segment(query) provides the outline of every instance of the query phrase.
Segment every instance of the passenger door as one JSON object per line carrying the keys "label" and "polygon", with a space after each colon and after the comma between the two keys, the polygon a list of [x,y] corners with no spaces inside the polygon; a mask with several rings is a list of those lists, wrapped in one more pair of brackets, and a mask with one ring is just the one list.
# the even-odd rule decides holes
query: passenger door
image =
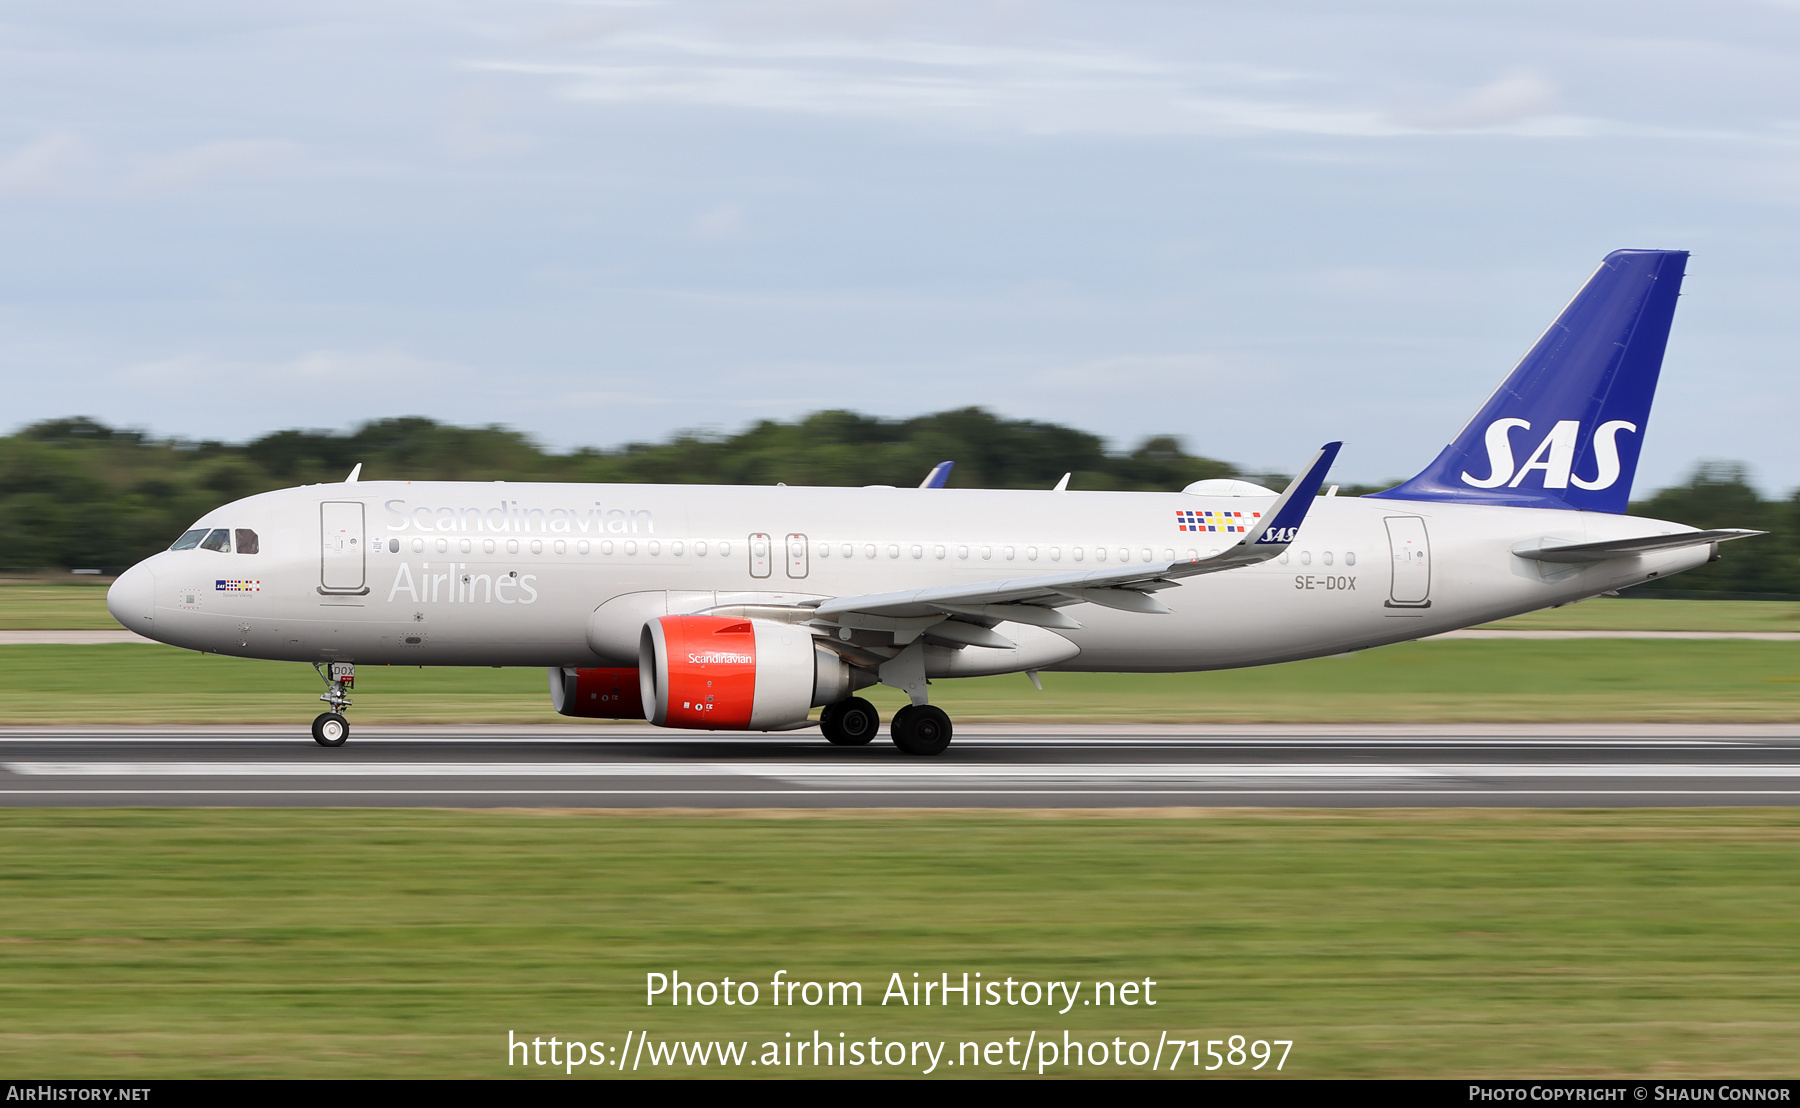
{"label": "passenger door", "polygon": [[772,542],[769,535],[765,533],[754,533],[749,536],[748,545],[751,577],[762,579],[771,577]]}
{"label": "passenger door", "polygon": [[320,593],[364,594],[368,592],[366,585],[366,540],[364,530],[364,505],[360,502],[321,502],[320,509],[322,549]]}
{"label": "passenger door", "polygon": [[1385,519],[1390,543],[1392,572],[1390,594],[1385,606],[1392,608],[1425,608],[1430,606],[1430,557],[1428,536],[1423,518],[1416,516],[1392,516]]}

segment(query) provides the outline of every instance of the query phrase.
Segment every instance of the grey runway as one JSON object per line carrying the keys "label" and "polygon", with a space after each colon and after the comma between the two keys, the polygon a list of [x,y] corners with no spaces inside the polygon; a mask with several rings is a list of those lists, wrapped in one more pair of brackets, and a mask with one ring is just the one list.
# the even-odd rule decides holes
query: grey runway
{"label": "grey runway", "polygon": [[359,727],[345,748],[321,749],[298,727],[0,727],[0,806],[315,806],[677,808],[1127,808],[1273,806],[1338,807],[1581,807],[1800,804],[1800,727],[1789,725],[1418,725],[1185,727],[967,724],[945,756],[906,757],[884,739],[862,748],[833,748],[811,731],[752,737],[684,736],[643,726],[453,727]]}

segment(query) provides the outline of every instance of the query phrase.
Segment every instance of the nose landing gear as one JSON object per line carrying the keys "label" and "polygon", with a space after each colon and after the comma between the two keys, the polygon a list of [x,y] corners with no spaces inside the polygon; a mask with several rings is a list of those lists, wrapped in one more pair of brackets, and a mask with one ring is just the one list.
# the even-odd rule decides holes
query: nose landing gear
{"label": "nose landing gear", "polygon": [[323,746],[332,747],[342,746],[349,737],[349,724],[344,713],[352,704],[348,694],[354,683],[354,663],[332,662],[327,670],[325,663],[315,663],[315,669],[326,683],[327,691],[318,698],[327,703],[331,709],[315,718],[312,725],[312,733],[316,742]]}

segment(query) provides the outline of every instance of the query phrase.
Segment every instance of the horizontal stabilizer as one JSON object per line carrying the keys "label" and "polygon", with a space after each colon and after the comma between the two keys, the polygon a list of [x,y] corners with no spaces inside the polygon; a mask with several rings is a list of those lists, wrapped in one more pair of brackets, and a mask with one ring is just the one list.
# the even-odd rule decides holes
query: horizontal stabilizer
{"label": "horizontal stabilizer", "polygon": [[1551,538],[1535,540],[1514,546],[1511,552],[1520,557],[1550,563],[1592,563],[1647,553],[1671,550],[1762,535],[1763,531],[1740,529],[1721,529],[1686,532],[1584,543],[1572,543]]}

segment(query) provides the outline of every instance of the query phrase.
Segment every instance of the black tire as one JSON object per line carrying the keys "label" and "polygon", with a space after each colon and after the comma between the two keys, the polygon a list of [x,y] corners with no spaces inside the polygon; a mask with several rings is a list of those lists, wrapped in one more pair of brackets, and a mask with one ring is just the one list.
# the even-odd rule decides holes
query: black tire
{"label": "black tire", "polygon": [[894,717],[892,728],[892,738],[896,746],[904,753],[917,756],[934,756],[943,752],[952,741],[953,727],[947,714],[937,707],[928,705],[918,705],[905,708]]}
{"label": "black tire", "polygon": [[880,717],[875,707],[863,698],[854,697],[828,706],[821,712],[820,721],[821,732],[828,741],[836,745],[854,746],[867,745],[879,733]]}
{"label": "black tire", "polygon": [[340,747],[347,741],[349,734],[349,726],[346,717],[337,712],[325,712],[314,719],[312,726],[312,734],[318,744],[328,747]]}

